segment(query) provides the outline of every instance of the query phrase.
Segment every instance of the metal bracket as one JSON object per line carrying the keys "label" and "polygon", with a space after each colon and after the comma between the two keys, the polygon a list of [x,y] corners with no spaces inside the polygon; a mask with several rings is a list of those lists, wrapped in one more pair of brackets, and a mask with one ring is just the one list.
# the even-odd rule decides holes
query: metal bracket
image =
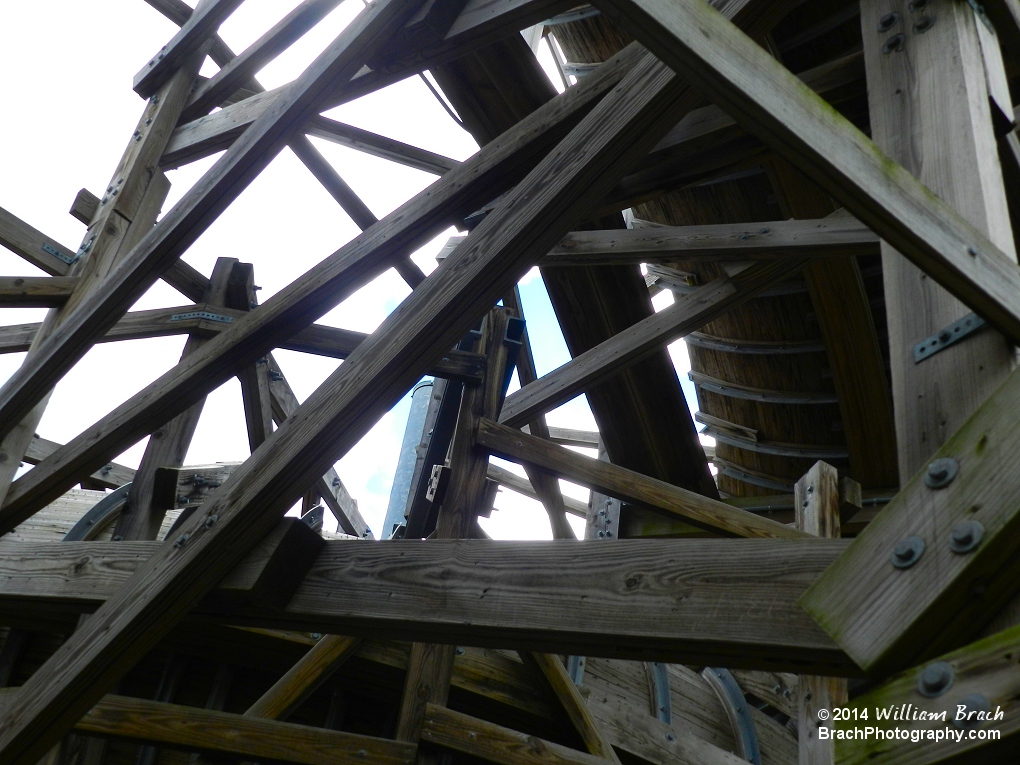
{"label": "metal bracket", "polygon": [[195,311],[179,314],[175,314],[170,317],[170,321],[182,321],[190,319],[201,319],[225,323],[232,323],[234,317],[217,314],[207,311]]}
{"label": "metal bracket", "polygon": [[668,665],[660,662],[651,662],[647,664],[650,670],[650,675],[652,682],[652,700],[655,707],[655,714],[660,721],[671,724],[671,695]]}
{"label": "metal bracket", "polygon": [[48,244],[43,244],[42,248],[44,251],[69,265],[73,264],[79,260],[79,255],[70,256],[64,253],[58,248]]}
{"label": "metal bracket", "polygon": [[568,656],[567,667],[567,673],[571,680],[576,686],[581,687],[583,682],[584,669],[586,660],[584,656],[576,656],[572,655]]}
{"label": "metal bracket", "polygon": [[987,322],[975,313],[971,313],[944,328],[934,335],[916,344],[913,348],[914,363],[919,363],[943,350],[947,347],[961,340],[985,326]]}
{"label": "metal bracket", "polygon": [[737,746],[737,754],[746,761],[755,765],[761,765],[761,757],[755,724],[742,691],[730,671],[724,668],[706,667],[701,674],[713,689],[721,701],[733,728]]}

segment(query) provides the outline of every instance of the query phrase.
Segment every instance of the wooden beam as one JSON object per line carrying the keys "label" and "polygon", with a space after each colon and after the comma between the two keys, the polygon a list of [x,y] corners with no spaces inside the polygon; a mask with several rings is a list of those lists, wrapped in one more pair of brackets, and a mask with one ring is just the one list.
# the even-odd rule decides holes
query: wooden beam
{"label": "wooden beam", "polygon": [[148,98],[158,91],[174,74],[191,55],[200,50],[215,33],[221,23],[241,4],[242,0],[210,0],[197,9],[174,37],[153,56],[134,77],[133,88],[136,93],[143,98]]}
{"label": "wooden beam", "polygon": [[241,53],[223,66],[217,74],[197,87],[181,115],[181,122],[188,122],[207,113],[224,102],[231,95],[239,89],[264,66],[289,47],[333,10],[341,0],[305,0]]}
{"label": "wooden beam", "polygon": [[0,306],[23,307],[52,307],[62,305],[68,298],[78,282],[78,277],[0,277]]}
{"label": "wooden beam", "polygon": [[[491,463],[488,468],[487,475],[490,479],[496,481],[506,488],[523,495],[541,501],[540,497],[528,478],[519,476],[506,469]],[[579,517],[587,517],[587,504],[571,497],[565,496],[563,498],[565,511]]]}
{"label": "wooden beam", "polygon": [[[134,480],[135,469],[115,463],[109,463],[93,473],[88,477],[88,481],[103,488],[115,489]],[[32,465],[37,465],[55,452],[61,445],[55,442],[34,435],[24,458],[25,462]]]}
{"label": "wooden beam", "polygon": [[[862,29],[873,29],[885,13],[898,12],[906,25],[938,13],[939,24],[894,56],[883,55],[877,34],[866,37],[865,55],[872,134],[877,143],[1015,261],[1016,257],[986,80],[986,63],[977,27],[984,27],[971,7],[935,0],[920,14],[911,11],[907,2],[880,3],[868,0],[862,4]],[[975,309],[984,316],[981,306],[963,299],[970,309],[900,256],[892,242],[883,244],[883,273],[900,478],[902,484],[926,465],[933,454],[1007,378],[1014,365],[1012,347],[996,332],[982,332],[925,359],[923,363],[914,363],[913,347]]]}
{"label": "wooden beam", "polygon": [[603,758],[577,751],[553,742],[543,740],[433,704],[429,704],[426,710],[421,740],[500,765],[598,765],[607,762]]}
{"label": "wooden beam", "polygon": [[589,458],[563,447],[488,420],[483,420],[479,426],[477,439],[479,444],[497,456],[515,461],[524,461],[555,475],[625,501],[648,505],[675,515],[694,525],[725,535],[768,538],[801,538],[804,533],[792,528],[735,508],[720,502],[612,464]]}
{"label": "wooden beam", "polygon": [[531,667],[543,677],[565,711],[573,726],[581,738],[589,753],[605,761],[619,764],[620,760],[604,733],[588,708],[586,702],[558,656],[550,654],[525,652],[520,655],[525,664]]}
{"label": "wooden beam", "polygon": [[1015,342],[1020,340],[1020,275],[1013,260],[981,232],[919,182],[761,48],[708,5],[688,3],[673,4],[662,0],[597,0],[597,5],[634,34],[660,58],[693,78],[704,91],[746,127],[838,199],[865,224]]}
{"label": "wooden beam", "polygon": [[538,414],[546,412],[570,400],[586,390],[645,358],[668,343],[702,326],[755,296],[770,286],[786,279],[803,261],[758,264],[732,277],[723,277],[676,301],[671,306],[650,316],[623,332],[598,345],[508,397],[500,417],[500,423],[519,427]]}
{"label": "wooden beam", "polygon": [[[868,295],[857,259],[851,256],[824,260],[812,259],[802,271],[822,336],[837,395],[850,462],[850,473],[866,487],[873,488],[898,484],[896,437],[893,421],[893,408],[886,367]],[[798,218],[827,216],[846,221],[843,211],[834,211],[833,199],[782,160],[777,160],[770,166],[770,178],[784,213]]]}
{"label": "wooden beam", "polygon": [[356,74],[376,37],[389,35],[416,6],[413,1],[396,7],[391,3],[369,7],[338,36],[266,114],[254,124],[141,240],[121,260],[118,267],[105,277],[102,290],[91,292],[69,310],[62,324],[38,348],[0,390],[0,435],[9,432],[86,352],[92,343],[105,332],[179,255],[191,245],[274,157],[321,105],[325,92]]}
{"label": "wooden beam", "polygon": [[[926,468],[915,475],[862,532],[840,560],[804,595],[803,605],[867,672],[889,671],[940,652],[973,637],[1017,589],[1017,529],[1020,522],[1020,483],[1012,479],[1011,462],[1017,436],[1016,412],[1020,410],[1020,377],[1015,372],[933,456],[931,476]],[[915,537],[923,541],[924,550],[915,564],[905,567],[893,565],[897,549]],[[952,552],[953,534],[964,534],[974,521],[982,526],[976,549],[965,553]],[[954,460],[959,472],[944,488],[938,488],[941,474],[938,459]]]}
{"label": "wooden beam", "polygon": [[[551,248],[622,175],[626,167],[663,135],[687,106],[687,85],[649,56],[633,69],[472,233],[465,245],[446,260],[308,400],[225,484],[206,508],[219,519],[212,529],[189,521],[190,542],[180,549],[166,546],[64,644],[22,688],[22,703],[0,723],[0,757],[12,765],[34,765],[95,700],[170,629],[231,565],[264,536],[297,495],[333,461],[353,446],[426,370],[470,328],[474,318],[493,305],[530,267],[535,251]],[[384,1],[365,10],[287,93],[290,106],[265,115],[219,160],[207,182],[199,181],[111,277],[110,297],[84,305],[47,344],[47,358],[63,369],[67,344],[103,333],[104,317],[127,309],[114,295],[131,296],[130,284],[145,285],[143,273],[157,266],[163,236],[192,216],[184,241],[201,233],[200,221],[211,222],[204,193],[221,188],[226,195],[213,205],[229,202],[228,190],[239,193],[244,184],[228,183],[232,169],[255,171],[269,148],[280,147],[288,135],[279,120],[317,106],[314,90],[343,78],[368,50],[369,40],[387,31],[415,6]],[[38,375],[29,373],[9,383],[8,394]],[[6,407],[0,390],[0,422]],[[78,324],[82,331],[63,331]]]}
{"label": "wooden beam", "polygon": [[[858,675],[860,671],[795,602],[811,582],[848,546],[847,540],[793,539],[724,540],[714,539],[621,540],[599,545],[563,540],[544,542],[501,542],[481,540],[386,541],[370,545],[357,540],[328,541],[284,610],[251,609],[250,589],[265,565],[266,554],[256,549],[231,571],[194,613],[201,619],[262,627],[529,650],[833,675]],[[161,554],[158,542],[13,543],[0,541],[0,565],[6,587],[0,595],[0,614],[6,623],[92,611],[116,595],[146,561]],[[85,555],[90,562],[75,569]]]}
{"label": "wooden beam", "polygon": [[[824,714],[847,704],[847,685],[845,679],[802,674],[799,680],[798,699],[798,735],[799,765],[834,765],[834,751],[832,739],[824,737],[820,729],[824,727],[831,728],[831,724],[822,718]],[[797,528],[813,535],[826,538],[840,538],[840,493],[838,471],[832,466],[819,460],[795,485],[795,515]]]}
{"label": "wooden beam", "polygon": [[541,260],[542,266],[567,265],[581,266],[706,260],[714,262],[729,259],[734,260],[871,255],[878,254],[879,238],[856,219],[846,216],[829,219],[776,221],[750,224],[728,224],[587,231],[572,232]]}
{"label": "wooden beam", "polygon": [[[1020,718],[1017,705],[1017,690],[1020,685],[1020,676],[1015,659],[1020,643],[1020,628],[1014,627],[939,657],[936,661],[908,669],[852,700],[847,707],[849,719],[833,724],[836,761],[841,765],[949,765],[994,764],[1013,761],[1020,750]],[[988,705],[989,719],[966,721],[966,714],[974,700],[982,700]],[[886,719],[876,718],[875,709],[910,712]],[[873,726],[875,732],[867,739],[855,730]],[[865,708],[869,711],[869,722],[861,722],[860,715]],[[964,717],[957,721],[962,704]]]}
{"label": "wooden beam", "polygon": [[[339,758],[372,765],[413,765],[415,749],[413,745],[374,737],[259,719],[225,712],[113,695],[106,695],[75,724],[75,731],[94,736],[161,746],[186,751],[196,751],[211,755],[238,755],[250,759],[269,759],[306,765],[334,765]],[[3,689],[0,694],[5,711],[18,702],[18,689]]]}
{"label": "wooden beam", "polygon": [[499,197],[546,153],[551,144],[620,81],[642,51],[634,45],[617,55],[578,85],[542,107],[435,184],[408,201],[359,238],[346,245],[268,301],[247,319],[235,320],[229,331],[192,356],[188,365],[175,368],[103,418],[40,467],[16,482],[0,515],[0,529],[10,528],[64,492],[81,477],[117,454],[229,378],[246,363],[251,363],[298,328],[308,324],[384,271],[395,258],[410,251],[477,206],[477,199]]}

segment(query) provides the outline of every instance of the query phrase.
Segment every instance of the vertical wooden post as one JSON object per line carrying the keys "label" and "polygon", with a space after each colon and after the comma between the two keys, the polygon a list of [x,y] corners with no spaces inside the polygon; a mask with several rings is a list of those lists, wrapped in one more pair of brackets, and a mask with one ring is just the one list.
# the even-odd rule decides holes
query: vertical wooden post
{"label": "vertical wooden post", "polygon": [[[847,704],[847,686],[845,678],[800,676],[799,703],[799,765],[832,765],[834,758],[833,741],[819,739],[818,728],[827,723],[819,718],[819,710],[825,710],[831,714],[832,708]],[[835,538],[840,537],[840,484],[836,468],[819,460],[795,485],[795,521],[797,528],[820,537]]]}
{"label": "vertical wooden post", "polygon": [[[489,458],[488,453],[477,448],[475,436],[479,419],[497,417],[502,403],[502,381],[507,358],[507,349],[504,340],[508,317],[505,309],[493,309],[486,319],[480,351],[487,356],[485,378],[481,386],[467,386],[464,391],[457,424],[451,448],[449,488],[441,506],[436,528],[436,537],[450,539],[470,537],[477,517],[476,513],[484,495]],[[416,742],[420,739],[428,704],[446,705],[456,650],[455,646],[414,643],[411,650],[396,734],[398,740]],[[428,763],[436,761],[429,754],[419,751],[419,763]]]}
{"label": "vertical wooden post", "polygon": [[[953,0],[931,0],[924,5],[903,0],[861,0],[861,14],[872,136],[876,143],[983,232],[1004,252],[1016,258],[993,125],[985,66],[976,25],[981,23],[970,4]],[[923,467],[933,452],[959,427],[1009,373],[1012,357],[1010,347],[998,333],[987,329],[915,364],[912,348],[970,311],[883,241],[882,256],[890,341],[892,381],[901,484]]]}

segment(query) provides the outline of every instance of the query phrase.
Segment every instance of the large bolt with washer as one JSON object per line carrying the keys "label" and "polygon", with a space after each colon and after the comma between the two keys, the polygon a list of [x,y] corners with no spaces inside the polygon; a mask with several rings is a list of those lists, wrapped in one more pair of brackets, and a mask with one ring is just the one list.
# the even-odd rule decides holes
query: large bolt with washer
{"label": "large bolt with washer", "polygon": [[919,693],[925,697],[932,698],[939,696],[949,689],[954,681],[954,672],[952,666],[945,662],[935,662],[923,668],[918,677],[917,688]]}

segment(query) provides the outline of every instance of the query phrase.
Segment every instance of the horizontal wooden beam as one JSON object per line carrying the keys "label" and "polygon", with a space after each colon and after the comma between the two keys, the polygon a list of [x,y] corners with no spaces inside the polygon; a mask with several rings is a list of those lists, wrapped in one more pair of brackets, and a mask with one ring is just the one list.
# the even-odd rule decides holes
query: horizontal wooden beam
{"label": "horizontal wooden beam", "polygon": [[61,305],[67,300],[78,281],[77,277],[0,277],[0,306],[23,307],[49,307]]}
{"label": "horizontal wooden beam", "polygon": [[[234,320],[245,316],[247,312],[199,303],[191,306],[130,312],[117,322],[98,342],[111,342],[195,333],[210,335],[218,334],[226,330]],[[368,335],[364,333],[322,325],[312,324],[276,347],[332,358],[345,359]],[[484,361],[479,355],[452,349],[429,373],[436,376],[475,384],[481,380]],[[31,323],[0,327],[0,354],[26,351],[41,323]],[[202,314],[212,314],[231,320],[225,321]]]}
{"label": "horizontal wooden beam", "polygon": [[816,220],[797,220],[744,224],[730,224],[585,231],[572,232],[540,262],[542,266],[567,265],[578,266],[709,260],[708,261],[842,256],[879,254],[879,237],[854,218],[846,216]]}
{"label": "horizontal wooden beam", "polygon": [[566,448],[488,420],[481,420],[477,436],[477,444],[496,456],[524,463],[613,497],[666,511],[694,525],[728,536],[771,538],[801,538],[809,535],[796,529],[732,507],[726,504],[610,463],[586,457]]}
{"label": "horizontal wooden beam", "polygon": [[[366,765],[414,765],[416,745],[386,739],[249,717],[231,713],[115,695],[106,695],[75,726],[76,731],[83,734],[212,755],[237,755],[248,759],[282,761],[307,765],[335,765],[338,761],[362,763]],[[19,689],[1,689],[0,694],[0,710],[6,711],[18,701]]]}
{"label": "horizontal wooden beam", "polygon": [[[575,541],[513,542],[470,540],[328,541],[284,610],[252,609],[250,592],[267,554],[257,549],[232,571],[194,612],[201,619],[271,628],[599,656],[838,675],[859,673],[855,666],[796,604],[796,599],[848,543],[807,537],[782,540],[621,540],[595,545]],[[94,610],[117,591],[159,546],[157,542],[0,543],[0,620],[55,618]]]}
{"label": "horizontal wooden beam", "polygon": [[838,199],[856,217],[1015,343],[1020,342],[1020,268],[982,233],[877,147],[872,141],[714,8],[702,3],[673,3],[668,0],[596,0],[596,5],[648,47],[658,58],[696,83],[701,90],[745,127]]}
{"label": "horizontal wooden beam", "polygon": [[786,279],[804,263],[802,258],[792,260],[759,264],[746,269],[735,276],[717,279],[687,296],[680,297],[670,306],[644,319],[580,355],[555,370],[507,397],[500,415],[500,423],[519,427],[535,417],[569,401],[589,388],[641,361],[670,342],[693,331],[753,298],[769,287]]}

